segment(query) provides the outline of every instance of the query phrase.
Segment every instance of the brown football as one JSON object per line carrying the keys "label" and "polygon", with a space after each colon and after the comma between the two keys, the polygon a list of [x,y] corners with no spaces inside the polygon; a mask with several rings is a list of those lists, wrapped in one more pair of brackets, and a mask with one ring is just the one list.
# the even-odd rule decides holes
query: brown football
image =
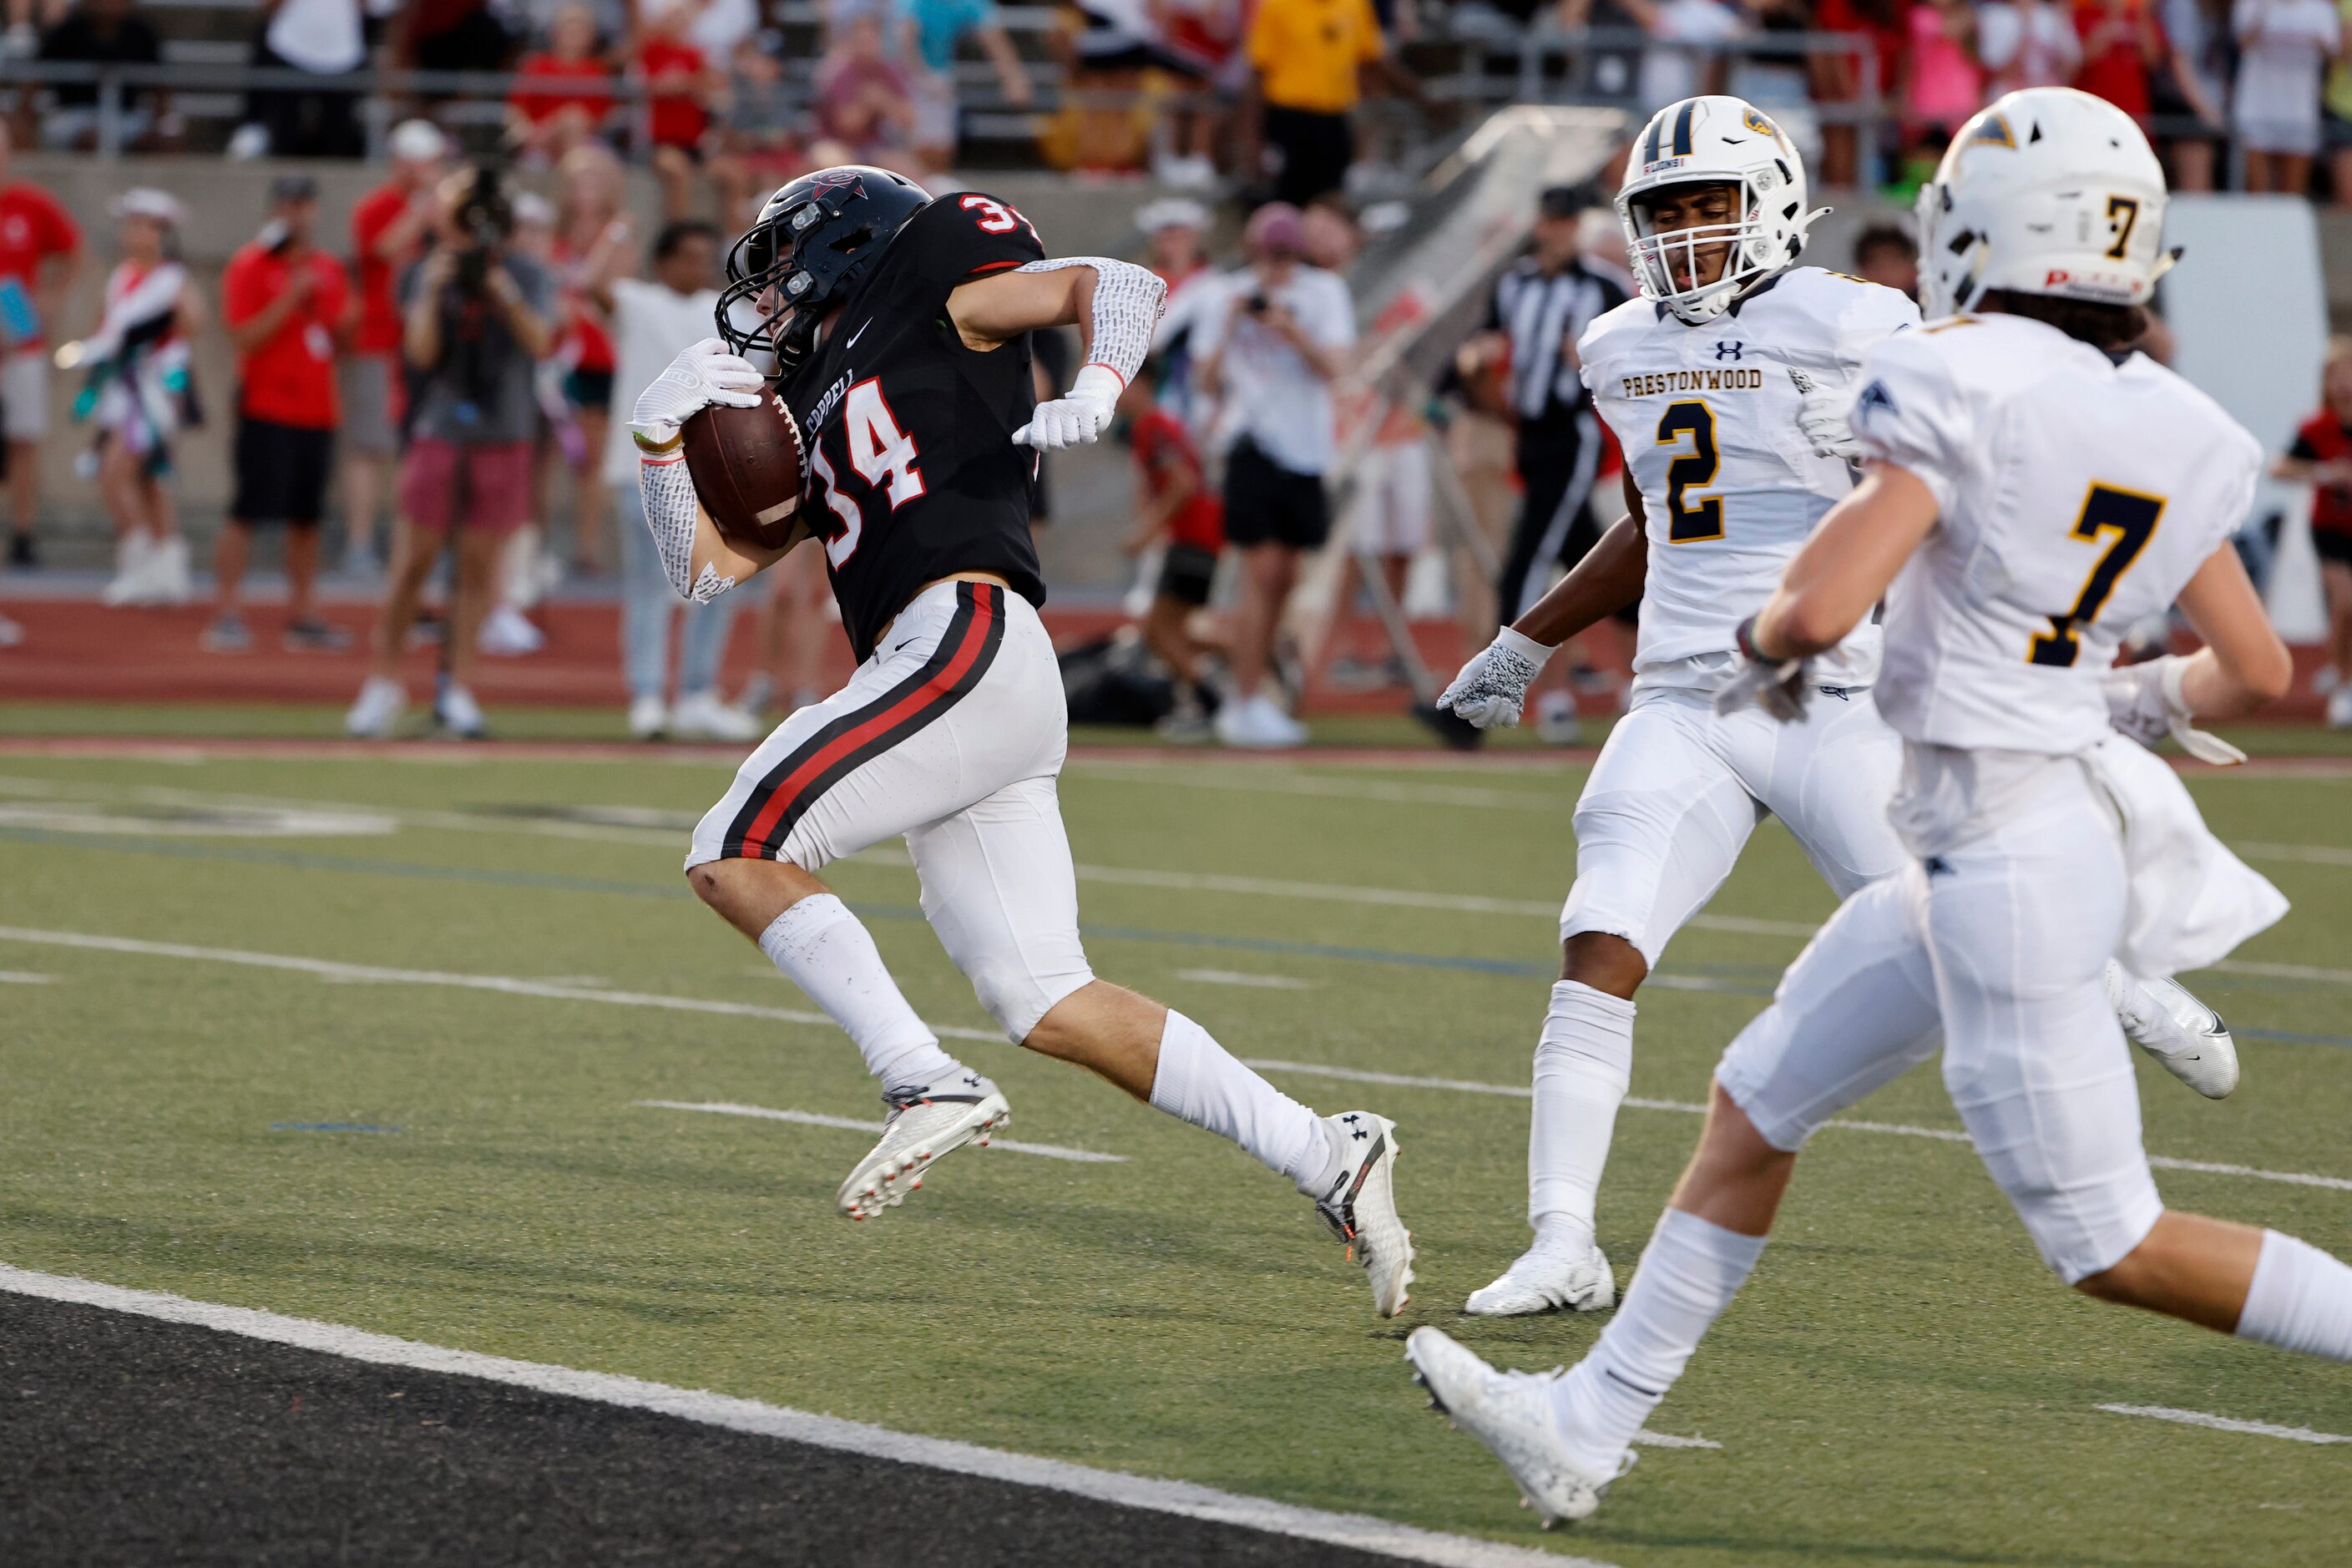
{"label": "brown football", "polygon": [[804,491],[804,450],[798,425],[779,396],[771,389],[754,407],[709,405],[688,418],[682,427],[684,454],[699,500],[721,535],[739,546],[766,550],[788,549],[808,533],[799,514]]}

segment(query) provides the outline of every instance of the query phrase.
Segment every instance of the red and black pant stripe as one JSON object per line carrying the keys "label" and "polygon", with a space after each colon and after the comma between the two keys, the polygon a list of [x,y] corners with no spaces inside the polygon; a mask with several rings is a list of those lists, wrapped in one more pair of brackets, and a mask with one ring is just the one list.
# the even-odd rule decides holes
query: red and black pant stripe
{"label": "red and black pant stripe", "polygon": [[939,644],[922,666],[877,699],[824,724],[777,763],[751,792],[730,826],[721,851],[724,858],[775,858],[793,826],[835,783],[939,720],[980,682],[992,666],[1003,638],[1005,590],[992,583],[958,583],[956,612]]}

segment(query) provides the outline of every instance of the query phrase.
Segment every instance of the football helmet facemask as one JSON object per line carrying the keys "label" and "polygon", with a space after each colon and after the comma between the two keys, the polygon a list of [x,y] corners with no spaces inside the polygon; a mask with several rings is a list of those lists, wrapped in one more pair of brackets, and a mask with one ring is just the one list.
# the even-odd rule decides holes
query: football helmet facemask
{"label": "football helmet facemask", "polygon": [[[1797,263],[1811,223],[1828,209],[1807,209],[1808,186],[1801,157],[1782,130],[1761,110],[1736,97],[1708,94],[1671,103],[1649,121],[1628,156],[1626,176],[1615,204],[1643,294],[1693,326],[1715,320],[1761,284]],[[1659,232],[1650,216],[1650,198],[1667,187],[1720,184],[1734,188],[1734,221]],[[1727,249],[1721,275],[1711,282],[1685,285],[1676,276],[1700,277],[1700,258],[1719,247]]]}
{"label": "football helmet facemask", "polygon": [[895,173],[867,165],[840,165],[810,173],[777,190],[763,205],[758,219],[730,247],[727,261],[728,283],[715,309],[718,333],[738,355],[773,354],[779,375],[790,374],[805,360],[828,308],[845,300],[870,271],[896,233],[932,198],[923,187]]}

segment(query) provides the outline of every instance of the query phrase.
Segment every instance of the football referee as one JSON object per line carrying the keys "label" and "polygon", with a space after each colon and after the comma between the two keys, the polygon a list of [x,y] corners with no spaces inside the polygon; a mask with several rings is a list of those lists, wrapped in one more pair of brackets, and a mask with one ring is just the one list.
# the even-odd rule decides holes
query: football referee
{"label": "football referee", "polygon": [[[1456,364],[1465,383],[1503,371],[1497,391],[1516,428],[1516,465],[1522,487],[1521,505],[1497,584],[1497,609],[1505,625],[1525,613],[1546,590],[1551,563],[1570,567],[1596,542],[1600,532],[1587,510],[1602,445],[1601,431],[1580,377],[1574,344],[1592,321],[1631,297],[1626,282],[1581,255],[1581,217],[1598,201],[1587,186],[1555,186],[1541,193],[1529,251],[1497,279],[1483,330],[1464,344]],[[1538,729],[1547,740],[1572,740],[1574,709],[1562,691],[1539,709]]]}

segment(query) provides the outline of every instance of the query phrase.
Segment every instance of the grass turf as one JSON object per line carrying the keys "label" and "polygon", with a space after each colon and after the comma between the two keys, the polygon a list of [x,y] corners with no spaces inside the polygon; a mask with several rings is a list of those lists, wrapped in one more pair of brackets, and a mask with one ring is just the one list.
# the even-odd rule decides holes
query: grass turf
{"label": "grass turf", "polygon": [[[2056,1286],[1965,1145],[1838,1130],[1815,1143],[1760,1270],[1655,1423],[1721,1450],[1652,1450],[1588,1528],[1539,1539],[1485,1453],[1423,1411],[1400,1361],[1404,1331],[1434,1321],[1503,1362],[1546,1367],[1582,1352],[1595,1320],[1465,1321],[1456,1308],[1521,1242],[1524,1100],[1274,1075],[1323,1109],[1371,1105],[1401,1121],[1401,1197],[1423,1254],[1408,1315],[1379,1323],[1363,1284],[1284,1185],[1234,1151],[1068,1069],[998,1045],[952,1042],[1008,1088],[1018,1138],[1126,1155],[1127,1164],[1071,1164],[995,1150],[957,1156],[901,1211],[855,1227],[830,1210],[860,1133],[642,1108],[640,1100],[725,1100],[879,1119],[854,1052],[830,1028],[0,941],[0,1261],[334,1321],[448,1345],[702,1386],[921,1431],[1647,1565],[1773,1563],[2338,1563],[2352,1531],[2341,1450],[2123,1418],[2098,1405],[2164,1405],[2352,1434],[2352,1378],[2332,1368],[2089,1303]],[[637,761],[555,763],[486,756],[461,763],[0,757],[0,874],[9,926],[796,1008],[806,1004],[684,893],[678,829],[721,788],[724,769]],[[1096,968],[1192,1012],[1243,1056],[1518,1085],[1572,865],[1573,770],[1476,774],[1198,762],[1171,768],[1078,762],[1064,781]],[[2260,864],[2298,907],[2237,957],[2319,973],[2212,973],[2193,982],[2240,1029],[2248,1082],[2215,1106],[2143,1068],[2148,1146],[2162,1156],[2352,1177],[2340,1136],[2352,1043],[2340,934],[2352,912],[2352,784],[2204,774],[2197,793],[2224,837],[2274,847]],[[1642,1007],[1633,1093],[1686,1103],[1799,941],[1705,927],[1675,943]],[[913,875],[886,852],[836,868],[919,1009],[941,1025],[988,1025],[915,914]],[[1690,1114],[1629,1108],[1621,1117],[1601,1231],[1624,1278],[1698,1127]],[[2158,1171],[2168,1199],[2352,1251],[2347,1192],[2214,1173]],[[1767,827],[1709,912],[1765,921],[1817,921],[1832,902],[1785,835]],[[372,809],[314,837],[253,833],[222,808],[253,796]],[[1513,900],[1496,913],[1271,891],[1281,879]],[[1881,1122],[1955,1127],[1931,1066],[1855,1113]],[[1139,885],[1133,870],[1257,879],[1252,886]],[[358,1123],[388,1131],[279,1131],[285,1123]]]}

